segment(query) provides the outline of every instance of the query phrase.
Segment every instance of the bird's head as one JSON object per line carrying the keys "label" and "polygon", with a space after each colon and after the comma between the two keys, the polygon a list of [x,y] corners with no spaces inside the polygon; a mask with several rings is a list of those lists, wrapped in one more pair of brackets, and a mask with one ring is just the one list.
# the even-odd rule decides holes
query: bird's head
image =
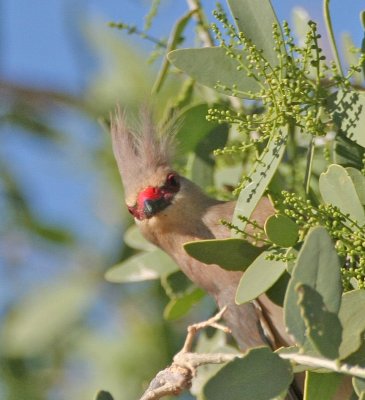
{"label": "bird's head", "polygon": [[171,168],[171,160],[174,148],[174,134],[176,129],[173,123],[169,123],[162,126],[155,125],[149,112],[145,110],[141,113],[141,117],[137,128],[133,129],[127,124],[125,115],[118,110],[112,121],[111,129],[113,149],[125,190],[126,203],[129,211],[136,219],[141,220],[150,219],[170,206],[173,202],[175,197],[180,190],[182,178]]}

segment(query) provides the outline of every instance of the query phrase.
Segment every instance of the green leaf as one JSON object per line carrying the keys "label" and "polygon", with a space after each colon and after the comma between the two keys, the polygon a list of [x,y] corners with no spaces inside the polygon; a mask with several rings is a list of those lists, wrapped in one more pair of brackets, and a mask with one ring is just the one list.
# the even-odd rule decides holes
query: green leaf
{"label": "green leaf", "polygon": [[[361,335],[361,342],[360,347],[356,349],[356,351],[343,359],[342,361],[347,364],[351,365],[355,365],[362,368],[365,368],[365,330]],[[340,350],[341,352],[341,347]]]}
{"label": "green leaf", "polygon": [[95,399],[96,400],[114,400],[112,396],[109,392],[105,391],[99,391],[96,396]]}
{"label": "green leaf", "polygon": [[265,259],[271,253],[267,251],[261,253],[247,269],[241,278],[237,290],[235,300],[237,304],[242,304],[250,301],[256,298],[270,288],[280,277],[286,270],[286,265],[284,262]]}
{"label": "green leaf", "polygon": [[200,301],[205,295],[205,293],[201,288],[197,288],[190,292],[191,293],[186,293],[180,297],[172,298],[165,308],[163,315],[166,320],[174,320],[182,317],[188,313],[194,305]]}
{"label": "green leaf", "polygon": [[167,295],[171,298],[176,298],[182,296],[188,292],[191,291],[194,286],[193,284],[186,276],[182,271],[178,270],[171,273],[162,277],[161,283],[164,288]]}
{"label": "green leaf", "polygon": [[[208,109],[212,107],[203,102],[202,104],[195,105],[185,109],[180,118],[181,122],[176,137],[177,141],[179,144],[179,153],[185,154],[191,152],[195,152],[200,142],[213,130],[220,125],[217,123],[207,121],[206,116],[208,113]],[[224,123],[223,125],[228,132],[228,126]]]}
{"label": "green leaf", "polygon": [[[217,83],[231,88],[235,85],[238,92],[251,92],[255,93],[260,90],[260,86],[256,80],[246,75],[244,71],[237,71],[238,62],[231,57],[226,55],[226,49],[219,47],[207,47],[205,48],[195,48],[174,50],[168,54],[168,58],[172,64],[186,73],[201,84],[207,86],[225,94],[229,94],[223,88],[217,87]],[[245,60],[245,53],[236,49],[235,52]],[[246,95],[237,93],[237,97],[249,97]]]}
{"label": "green leaf", "polygon": [[218,125],[212,124],[210,131],[197,145],[194,152],[190,154],[187,166],[187,177],[194,181],[197,184],[202,187],[208,187],[214,185],[214,167],[215,161],[212,155],[214,150],[225,145],[228,137],[228,125],[224,124],[220,124]]}
{"label": "green leaf", "polygon": [[314,289],[311,286],[298,284],[296,290],[299,296],[299,299],[298,303],[301,309],[301,313],[305,323],[306,329],[306,335],[314,347],[325,357],[331,359],[336,359],[339,354],[339,348],[342,336],[342,327],[339,319],[336,313],[328,311],[321,295]]}
{"label": "green leaf", "polygon": [[140,232],[139,228],[134,224],[133,223],[126,231],[124,235],[124,242],[130,247],[139,250],[151,251],[156,249],[156,246],[146,240]]}
{"label": "green leaf", "polygon": [[246,224],[240,220],[239,216],[250,217],[256,206],[263,195],[266,189],[277,169],[281,161],[286,147],[287,135],[287,127],[285,131],[277,134],[270,140],[259,161],[255,165],[250,177],[251,181],[245,188],[241,190],[239,197],[237,201],[232,220],[232,224],[244,230]]}
{"label": "green leaf", "polygon": [[251,39],[258,49],[263,51],[263,55],[272,66],[278,65],[278,59],[277,54],[274,48],[275,45],[272,32],[274,23],[279,26],[279,24],[272,6],[270,0],[261,1],[259,8],[255,0],[227,0],[230,9],[233,16],[239,32],[243,32],[247,38]]}
{"label": "green leaf", "polygon": [[329,166],[328,170],[320,175],[319,182],[319,187],[321,195],[325,203],[334,205],[340,209],[344,214],[348,214],[360,224],[363,225],[365,222],[365,213],[352,180],[346,169],[339,165],[334,164]]}
{"label": "green leaf", "polygon": [[216,239],[188,242],[184,244],[184,248],[189,255],[206,264],[216,264],[225,269],[230,270],[239,271],[244,270],[254,261],[256,257],[264,251],[264,248],[256,247],[244,240],[236,238],[238,239]]}
{"label": "green leaf", "polygon": [[164,313],[164,318],[167,320],[174,320],[180,318],[188,313],[192,307],[204,297],[205,293],[202,289],[198,288],[179,270],[163,277],[162,276],[161,283],[165,290],[166,294],[170,297],[170,301],[165,308]]}
{"label": "green leaf", "polygon": [[[167,47],[166,52],[167,53],[175,49],[180,44],[182,35],[185,28],[187,24],[196,11],[195,10],[190,11],[179,19],[174,26],[171,32]],[[167,76],[170,65],[168,58],[164,57],[162,65],[155,82],[152,89],[152,93],[158,93],[160,90]]]}
{"label": "green leaf", "polygon": [[299,228],[295,222],[285,215],[278,214],[271,216],[266,220],[264,228],[267,236],[273,243],[281,247],[291,247],[295,245],[298,239]]}
{"label": "green leaf", "polygon": [[355,389],[356,394],[360,397],[365,395],[365,379],[357,378],[354,377],[352,381],[354,389]]}
{"label": "green leaf", "polygon": [[211,400],[221,400],[225,398],[229,398],[229,400],[268,400],[279,395],[288,388],[293,378],[292,369],[290,363],[282,359],[267,347],[250,349],[243,358],[237,358],[223,367],[206,385],[204,389],[205,398]]}
{"label": "green leaf", "polygon": [[337,313],[339,309],[341,301],[341,287],[340,264],[337,253],[331,239],[324,227],[315,227],[310,230],[298,255],[286,293],[284,304],[284,308],[285,322],[288,330],[295,338],[299,344],[303,345],[305,341],[305,325],[300,312],[300,308],[297,303],[297,293],[295,289],[298,283],[309,285],[320,294],[326,307],[330,312]]}
{"label": "green leaf", "polygon": [[[208,336],[204,330],[199,336],[195,349],[196,353],[223,353],[240,354],[236,347],[227,344],[227,338],[225,333],[217,329],[212,336]],[[203,397],[203,389],[206,383],[213,376],[222,368],[224,367],[224,364],[207,364],[199,367],[199,372],[196,377],[194,377],[190,391],[197,399],[201,400]]]}
{"label": "green leaf", "polygon": [[335,393],[338,387],[343,379],[343,375],[335,373],[318,373],[310,371],[306,371],[306,376],[304,400],[332,400]]}
{"label": "green leaf", "polygon": [[208,187],[214,184],[214,166],[215,162],[212,154],[214,150],[225,145],[227,140],[229,127],[227,124],[223,124],[213,123],[206,120],[206,116],[210,107],[205,103],[190,107],[181,114],[181,124],[176,136],[179,146],[179,151],[183,154],[189,153],[186,171],[186,176],[202,187]]}
{"label": "green leaf", "polygon": [[340,357],[342,360],[358,350],[362,343],[362,336],[365,331],[365,321],[364,317],[365,303],[365,291],[361,289],[345,293],[342,297],[342,301],[339,316],[343,329],[343,336],[340,348]]}
{"label": "green leaf", "polygon": [[346,170],[351,179],[353,183],[360,201],[362,205],[365,205],[365,176],[357,169],[350,167],[349,166]]}
{"label": "green leaf", "polygon": [[348,138],[343,134],[337,134],[334,145],[334,163],[349,167],[353,167],[359,169],[363,168],[363,158],[365,154],[365,148],[359,145],[355,142]]}
{"label": "green leaf", "polygon": [[116,282],[120,283],[129,282],[136,282],[140,281],[158,279],[163,276],[171,273],[179,269],[176,263],[165,253],[161,249],[156,249],[150,252],[143,252],[129,258],[125,261],[116,265],[107,271],[105,275],[105,279],[111,282]]}
{"label": "green leaf", "polygon": [[365,137],[364,133],[365,119],[365,96],[361,93],[353,90],[345,91],[340,90],[328,99],[328,104],[329,110],[332,114],[333,121],[337,126],[340,133],[344,133],[347,137],[359,144],[360,146],[365,147]]}

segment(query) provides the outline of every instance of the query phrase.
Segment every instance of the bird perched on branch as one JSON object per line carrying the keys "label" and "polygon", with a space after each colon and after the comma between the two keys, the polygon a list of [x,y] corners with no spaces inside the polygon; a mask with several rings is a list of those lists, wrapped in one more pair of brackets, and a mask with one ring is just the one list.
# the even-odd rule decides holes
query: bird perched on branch
{"label": "bird perched on branch", "polygon": [[[202,288],[214,298],[219,308],[227,307],[223,317],[242,351],[252,347],[267,345],[273,349],[294,344],[287,332],[284,324],[282,308],[271,302],[265,295],[261,295],[255,302],[239,305],[235,304],[235,294],[242,272],[224,270],[217,265],[207,265],[193,258],[185,252],[182,244],[196,240],[229,238],[230,231],[218,221],[223,220],[231,221],[236,202],[224,202],[209,197],[195,184],[177,173],[172,166],[175,146],[174,139],[175,124],[160,126],[154,124],[151,114],[146,110],[141,113],[141,120],[137,130],[131,129],[123,113],[118,111],[112,121],[111,127],[113,150],[124,186],[126,204],[145,238],[162,249],[172,257],[191,281]],[[276,212],[268,199],[263,197],[250,217],[263,226],[267,218]],[[296,376],[296,384],[291,386],[287,399],[294,400],[302,398],[300,392],[303,387],[302,376]],[[340,400],[349,399],[352,392],[351,380],[346,380],[333,399]]]}
{"label": "bird perched on branch", "polygon": [[[218,221],[222,219],[231,220],[236,202],[224,202],[209,197],[195,184],[177,173],[172,166],[175,145],[173,124],[168,124],[162,127],[154,124],[150,113],[146,110],[141,113],[141,121],[137,131],[133,131],[126,122],[125,115],[118,111],[111,125],[113,149],[124,186],[126,204],[145,238],[162,249],[172,257],[191,281],[214,297],[219,308],[227,307],[224,318],[241,350],[260,345],[268,345],[274,348],[291,344],[283,323],[282,309],[263,296],[257,302],[240,305],[235,304],[235,293],[242,273],[223,269],[216,265],[206,265],[188,255],[183,248],[184,243],[195,240],[229,238],[230,231]],[[268,217],[275,212],[268,198],[262,198],[251,217],[262,225]]]}

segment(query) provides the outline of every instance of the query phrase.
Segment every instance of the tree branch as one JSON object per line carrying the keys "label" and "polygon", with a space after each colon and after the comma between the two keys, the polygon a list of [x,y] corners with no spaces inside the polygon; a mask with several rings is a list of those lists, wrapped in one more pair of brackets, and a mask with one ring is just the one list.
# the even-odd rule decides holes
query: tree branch
{"label": "tree branch", "polygon": [[152,381],[140,400],[157,400],[168,395],[177,395],[185,390],[190,388],[192,379],[196,374],[196,368],[202,365],[209,364],[219,364],[230,361],[235,357],[231,354],[218,353],[216,354],[200,354],[191,352],[194,341],[196,336],[199,331],[208,327],[213,327],[230,334],[230,329],[218,323],[226,310],[225,306],[213,317],[205,321],[195,324],[189,326],[187,336],[183,347],[180,352],[176,354],[171,365],[158,373]]}

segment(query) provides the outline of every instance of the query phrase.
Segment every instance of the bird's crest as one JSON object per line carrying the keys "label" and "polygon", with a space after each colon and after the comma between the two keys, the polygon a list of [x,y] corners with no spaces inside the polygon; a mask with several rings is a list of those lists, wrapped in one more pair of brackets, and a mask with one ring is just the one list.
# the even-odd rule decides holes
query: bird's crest
{"label": "bird's crest", "polygon": [[156,170],[160,167],[170,167],[175,146],[174,141],[177,126],[173,119],[163,124],[155,124],[150,110],[143,108],[140,113],[140,117],[138,123],[130,125],[126,117],[126,113],[118,107],[114,116],[111,121],[111,131],[113,150],[125,189],[133,191],[141,179],[148,173]]}

